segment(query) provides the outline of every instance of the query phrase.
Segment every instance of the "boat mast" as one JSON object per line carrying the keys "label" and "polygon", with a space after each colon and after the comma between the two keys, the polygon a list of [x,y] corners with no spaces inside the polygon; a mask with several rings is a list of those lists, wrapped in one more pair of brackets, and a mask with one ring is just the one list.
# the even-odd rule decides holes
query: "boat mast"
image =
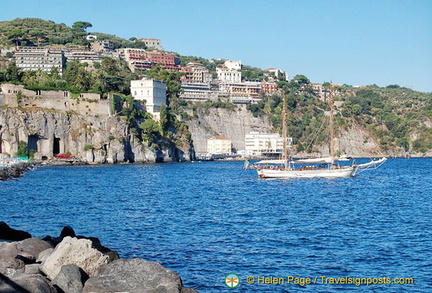
{"label": "boat mast", "polygon": [[284,167],[286,171],[288,168],[288,154],[287,135],[287,113],[286,100],[286,96],[285,92],[282,92],[283,103],[282,116],[282,121],[283,149],[283,153]]}
{"label": "boat mast", "polygon": [[330,149],[331,163],[333,166],[335,157],[334,138],[334,114],[333,112],[334,108],[333,89],[331,82],[330,84],[330,93],[329,97],[330,113],[330,120],[329,124],[330,134]]}

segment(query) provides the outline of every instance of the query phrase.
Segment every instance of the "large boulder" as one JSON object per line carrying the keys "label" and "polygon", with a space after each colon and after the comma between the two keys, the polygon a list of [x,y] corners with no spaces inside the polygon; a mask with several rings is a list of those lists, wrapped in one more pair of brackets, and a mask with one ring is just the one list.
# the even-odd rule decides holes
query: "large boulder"
{"label": "large boulder", "polygon": [[25,231],[19,230],[14,229],[8,226],[8,224],[4,222],[0,222],[0,239],[15,241],[25,240],[23,239],[31,238],[31,234]]}
{"label": "large boulder", "polygon": [[52,281],[54,285],[58,286],[65,293],[81,293],[83,288],[83,284],[86,282],[89,277],[81,268],[74,264],[68,264],[70,265],[65,265],[61,268],[60,272],[53,281]]}
{"label": "large boulder", "polygon": [[47,249],[52,248],[51,244],[37,237],[33,237],[35,238],[26,239],[17,243],[18,253],[21,256],[36,260],[41,252]]}
{"label": "large boulder", "polygon": [[113,292],[158,293],[174,293],[189,292],[197,292],[191,289],[187,290],[182,285],[181,277],[175,272],[165,268],[161,265],[155,262],[151,262],[137,258],[132,259],[119,259],[100,267],[97,273],[86,282],[84,286],[83,293],[109,293]]}
{"label": "large boulder", "polygon": [[7,276],[12,277],[18,269],[24,268],[25,264],[23,260],[16,258],[18,254],[18,248],[16,242],[8,243],[4,242],[0,242],[0,275],[2,274]]}
{"label": "large boulder", "polygon": [[19,274],[11,278],[9,278],[0,274],[0,292],[29,293],[57,293],[57,291],[47,278],[39,274]]}
{"label": "large boulder", "polygon": [[93,248],[91,240],[65,237],[61,243],[57,245],[52,254],[48,256],[41,266],[41,270],[52,280],[58,275],[63,265],[74,264],[84,270],[89,276],[93,276],[96,270],[101,266],[108,263],[109,257],[103,254],[99,251]]}

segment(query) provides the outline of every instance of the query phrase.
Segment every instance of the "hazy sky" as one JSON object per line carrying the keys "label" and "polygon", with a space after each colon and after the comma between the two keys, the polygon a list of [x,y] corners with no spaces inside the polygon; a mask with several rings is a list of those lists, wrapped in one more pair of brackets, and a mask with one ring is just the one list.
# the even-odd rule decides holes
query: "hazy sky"
{"label": "hazy sky", "polygon": [[7,1],[1,5],[0,20],[10,20],[17,18],[34,17],[66,24],[70,26],[76,21],[88,21],[94,26],[87,31],[110,33],[128,39],[132,37],[149,37],[161,39],[164,48],[182,55],[197,56],[212,59],[225,58],[235,60],[241,60],[243,64],[261,68],[275,67],[288,72],[291,78],[297,74],[304,74],[313,82],[331,81],[339,84],[362,85],[376,84],[380,86],[395,84],[427,92],[432,92],[432,0],[426,0],[238,0],[164,0],[101,1],[97,0],[49,1],[22,0],[18,1]]}

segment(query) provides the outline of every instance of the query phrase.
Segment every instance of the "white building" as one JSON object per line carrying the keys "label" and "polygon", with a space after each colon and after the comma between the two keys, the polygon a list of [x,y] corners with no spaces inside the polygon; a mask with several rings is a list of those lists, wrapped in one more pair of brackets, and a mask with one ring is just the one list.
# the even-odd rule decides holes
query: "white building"
{"label": "white building", "polygon": [[136,100],[145,101],[146,107],[146,111],[152,114],[155,120],[160,120],[160,110],[162,105],[166,106],[166,85],[164,82],[151,79],[144,78],[141,80],[132,80],[130,90],[131,90],[131,94]]}
{"label": "white building", "polygon": [[241,70],[242,63],[240,62],[242,61],[238,61],[226,60],[224,64],[225,66],[226,67],[231,70]]}
{"label": "white building", "polygon": [[[281,153],[283,148],[283,138],[277,133],[266,133],[252,132],[245,135],[245,155],[260,155],[266,153]],[[288,144],[291,140],[289,137]]]}
{"label": "white building", "polygon": [[226,67],[218,67],[217,69],[216,67],[217,77],[220,82],[231,83],[241,83],[241,72],[239,71],[230,69]]}
{"label": "white building", "polygon": [[231,153],[232,145],[231,139],[225,137],[217,136],[215,137],[209,138],[207,141],[207,152],[211,154],[229,154]]}

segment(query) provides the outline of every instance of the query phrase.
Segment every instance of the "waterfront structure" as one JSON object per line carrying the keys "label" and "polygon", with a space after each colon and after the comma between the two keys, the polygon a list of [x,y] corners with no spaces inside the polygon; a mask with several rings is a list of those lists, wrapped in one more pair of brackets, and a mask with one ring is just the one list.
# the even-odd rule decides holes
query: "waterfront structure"
{"label": "waterfront structure", "polygon": [[55,68],[61,75],[66,63],[66,59],[62,50],[58,48],[48,47],[20,47],[15,54],[15,58],[16,66],[24,70],[30,70],[34,71],[41,70],[45,72],[50,72]]}
{"label": "waterfront structure", "polygon": [[[255,155],[276,154],[281,154],[283,147],[283,139],[279,133],[269,133],[251,132],[245,135],[245,155]],[[290,142],[293,139],[289,139]]]}
{"label": "waterfront structure", "polygon": [[209,138],[207,141],[207,153],[212,154],[230,154],[231,152],[232,146],[232,142],[230,138],[219,136],[214,136],[216,137]]}
{"label": "waterfront structure", "polygon": [[133,97],[137,100],[141,101],[145,101],[145,106],[148,113],[152,114],[155,120],[160,120],[160,111],[162,106],[166,106],[166,85],[164,82],[151,79],[144,78],[140,80],[132,80],[130,90]]}

